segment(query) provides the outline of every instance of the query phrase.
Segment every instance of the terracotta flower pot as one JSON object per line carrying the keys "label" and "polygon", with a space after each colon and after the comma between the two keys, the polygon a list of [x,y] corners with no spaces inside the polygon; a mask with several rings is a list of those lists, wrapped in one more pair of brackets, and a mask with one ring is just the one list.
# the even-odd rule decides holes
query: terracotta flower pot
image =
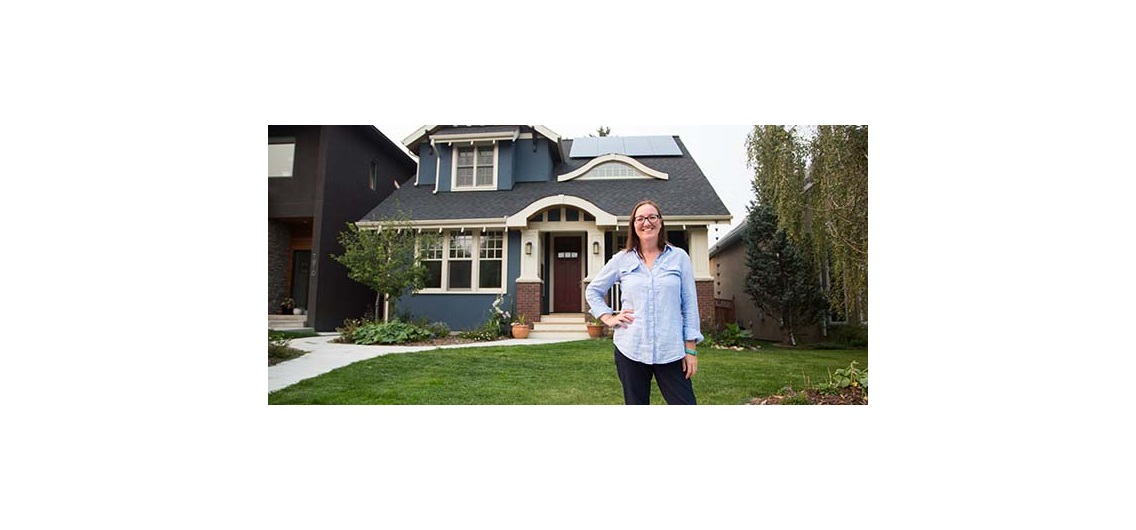
{"label": "terracotta flower pot", "polygon": [[587,324],[587,330],[590,338],[598,338],[603,337],[606,326],[597,324]]}
{"label": "terracotta flower pot", "polygon": [[530,332],[530,328],[528,325],[514,324],[512,327],[512,333],[513,337],[519,339],[523,339],[527,338]]}

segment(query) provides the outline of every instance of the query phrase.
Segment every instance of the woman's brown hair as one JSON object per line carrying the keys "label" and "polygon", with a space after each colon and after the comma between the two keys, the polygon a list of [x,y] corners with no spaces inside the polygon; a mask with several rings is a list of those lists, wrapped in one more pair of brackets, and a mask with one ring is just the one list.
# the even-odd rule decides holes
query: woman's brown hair
{"label": "woman's brown hair", "polygon": [[639,238],[635,231],[635,218],[637,210],[644,205],[652,205],[658,213],[659,217],[658,226],[659,236],[657,240],[658,250],[663,251],[667,245],[665,223],[662,214],[661,209],[658,204],[651,200],[643,200],[636,204],[633,209],[629,220],[628,235],[627,242],[625,250],[638,252],[639,242]]}

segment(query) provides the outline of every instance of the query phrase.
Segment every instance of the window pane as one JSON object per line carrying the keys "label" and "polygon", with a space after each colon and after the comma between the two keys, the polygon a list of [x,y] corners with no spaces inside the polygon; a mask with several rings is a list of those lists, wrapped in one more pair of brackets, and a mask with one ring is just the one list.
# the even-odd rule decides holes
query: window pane
{"label": "window pane", "polygon": [[458,166],[473,166],[473,161],[474,161],[472,149],[468,148],[463,149],[458,149]]}
{"label": "window pane", "polygon": [[479,186],[492,185],[493,181],[493,167],[477,167],[477,185]]}
{"label": "window pane", "polygon": [[450,241],[450,250],[449,257],[452,259],[468,259],[472,257],[472,234],[460,235],[462,234],[452,234]]}
{"label": "window pane", "polygon": [[481,260],[479,263],[479,288],[501,288],[501,271],[502,269],[500,260]]}
{"label": "window pane", "polygon": [[459,260],[449,261],[449,289],[467,289],[471,287],[472,269],[472,261]]}
{"label": "window pane", "polygon": [[481,243],[479,256],[483,259],[501,259],[503,256],[503,234],[500,232],[488,232],[481,236]]}
{"label": "window pane", "polygon": [[478,167],[487,166],[492,166],[493,162],[493,147],[483,147],[478,149],[477,156],[477,163]]}
{"label": "window pane", "polygon": [[469,187],[473,185],[473,168],[459,168],[457,170],[457,187]]}
{"label": "window pane", "polygon": [[293,172],[294,150],[296,144],[292,143],[280,143],[276,144],[268,144],[268,177],[293,177]]}
{"label": "window pane", "polygon": [[441,288],[441,283],[442,261],[426,261],[424,264],[428,272],[425,287],[428,288]]}

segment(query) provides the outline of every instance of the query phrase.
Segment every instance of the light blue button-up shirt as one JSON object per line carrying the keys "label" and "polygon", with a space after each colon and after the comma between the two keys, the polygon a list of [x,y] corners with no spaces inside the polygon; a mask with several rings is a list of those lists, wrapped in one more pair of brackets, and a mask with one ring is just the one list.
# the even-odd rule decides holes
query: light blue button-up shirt
{"label": "light blue button-up shirt", "polygon": [[701,342],[700,323],[692,262],[686,251],[668,244],[649,270],[636,252],[624,250],[614,255],[587,287],[585,295],[592,315],[598,318],[602,315],[613,311],[604,300],[605,295],[615,281],[621,282],[621,301],[623,309],[632,309],[634,322],[629,325],[621,325],[614,330],[614,345],[628,358],[646,364],[663,364],[673,362],[685,356],[685,341]]}

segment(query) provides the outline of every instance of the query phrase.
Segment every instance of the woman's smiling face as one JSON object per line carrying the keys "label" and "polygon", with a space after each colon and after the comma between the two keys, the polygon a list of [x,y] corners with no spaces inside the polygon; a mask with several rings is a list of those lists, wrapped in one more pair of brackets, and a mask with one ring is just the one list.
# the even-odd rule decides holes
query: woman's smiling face
{"label": "woman's smiling face", "polygon": [[642,204],[636,211],[632,219],[635,224],[636,235],[643,241],[655,241],[659,236],[659,229],[661,222],[658,211],[652,204]]}

